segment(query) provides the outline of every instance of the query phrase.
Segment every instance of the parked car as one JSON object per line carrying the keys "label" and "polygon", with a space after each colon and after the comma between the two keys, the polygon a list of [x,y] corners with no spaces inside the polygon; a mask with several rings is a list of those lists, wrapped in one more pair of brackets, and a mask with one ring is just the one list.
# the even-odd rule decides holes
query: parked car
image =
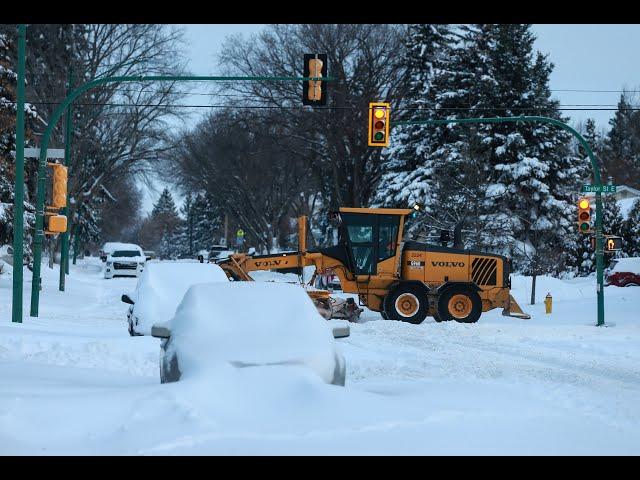
{"label": "parked car", "polygon": [[116,276],[132,276],[136,277],[143,273],[146,261],[146,257],[141,247],[135,244],[118,243],[111,251],[107,253],[107,257],[105,261],[104,274],[104,279],[110,279]]}
{"label": "parked car", "polygon": [[626,258],[621,258],[613,260],[610,268],[606,271],[605,280],[605,285],[607,286],[611,285],[621,287],[640,286],[640,257],[630,257]]}
{"label": "parked car", "polygon": [[348,335],[350,330],[340,323],[336,328],[320,316],[306,292],[297,285],[273,282],[229,282],[225,283],[192,285],[186,292],[172,320],[152,326],[152,335],[161,339],[160,374],[162,383],[174,382],[186,377],[213,376],[224,365],[239,368],[259,367],[279,370],[283,374],[291,373],[291,368],[312,372],[323,382],[341,386],[345,385],[346,367],[344,356],[339,352],[334,338]]}
{"label": "parked car", "polygon": [[139,280],[135,291],[131,296],[124,294],[121,298],[123,302],[130,304],[127,316],[128,329],[130,336],[145,335],[150,335],[152,325],[155,323],[168,321],[174,314],[185,293],[190,286],[197,283],[229,282],[227,276],[219,266],[215,265],[192,262],[150,262]]}
{"label": "parked car", "polygon": [[220,260],[228,257],[236,252],[235,250],[231,249],[227,246],[223,245],[213,245],[209,251],[207,261],[215,262],[216,260]]}
{"label": "parked car", "polygon": [[146,258],[146,261],[152,260],[157,258],[157,255],[155,251],[144,251],[144,254]]}

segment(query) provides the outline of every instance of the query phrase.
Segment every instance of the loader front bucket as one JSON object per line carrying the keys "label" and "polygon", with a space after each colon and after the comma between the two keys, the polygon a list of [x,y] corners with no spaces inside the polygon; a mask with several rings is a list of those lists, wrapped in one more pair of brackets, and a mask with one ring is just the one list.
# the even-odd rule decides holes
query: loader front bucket
{"label": "loader front bucket", "polygon": [[530,315],[525,313],[518,304],[511,294],[509,295],[509,299],[507,304],[505,308],[503,309],[502,314],[503,316],[507,316],[515,318],[524,319],[530,319],[531,317]]}

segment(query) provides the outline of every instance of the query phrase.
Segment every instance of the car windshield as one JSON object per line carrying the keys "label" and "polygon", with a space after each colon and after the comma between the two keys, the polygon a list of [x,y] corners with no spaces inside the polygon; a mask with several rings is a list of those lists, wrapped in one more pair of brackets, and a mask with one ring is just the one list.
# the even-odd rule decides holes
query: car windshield
{"label": "car windshield", "polygon": [[119,251],[114,251],[111,255],[114,257],[134,257],[141,256],[140,252],[139,252],[135,250],[121,250]]}

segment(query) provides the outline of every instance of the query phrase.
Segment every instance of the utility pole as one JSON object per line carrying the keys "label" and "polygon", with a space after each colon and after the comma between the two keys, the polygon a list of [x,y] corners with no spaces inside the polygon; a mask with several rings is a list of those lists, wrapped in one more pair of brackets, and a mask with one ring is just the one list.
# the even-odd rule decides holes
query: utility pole
{"label": "utility pole", "polygon": [[18,52],[16,98],[16,146],[15,179],[13,247],[13,274],[12,323],[22,323],[23,307],[23,260],[24,256],[23,245],[24,215],[24,114],[25,92],[25,67],[26,45],[26,25],[21,23],[18,27]]}

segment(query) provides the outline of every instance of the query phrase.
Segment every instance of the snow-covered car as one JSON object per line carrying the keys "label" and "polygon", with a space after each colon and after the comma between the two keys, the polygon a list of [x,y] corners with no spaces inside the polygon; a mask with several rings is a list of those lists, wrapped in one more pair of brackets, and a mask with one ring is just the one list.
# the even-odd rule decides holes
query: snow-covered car
{"label": "snow-covered car", "polygon": [[118,243],[107,255],[104,268],[104,279],[110,279],[116,276],[139,276],[143,272],[146,261],[146,257],[141,247],[134,244]]}
{"label": "snow-covered car", "polygon": [[235,250],[231,249],[227,246],[223,245],[213,245],[209,251],[207,261],[213,261],[220,260],[228,257],[236,252]]}
{"label": "snow-covered car", "polygon": [[320,316],[308,295],[297,285],[261,282],[229,282],[225,284],[201,284],[190,286],[171,321],[152,326],[152,335],[161,339],[160,377],[163,384],[189,378],[210,378],[230,367],[240,368],[269,368],[271,373],[276,369],[285,376],[291,370],[311,372],[322,382],[344,386],[346,371],[345,359],[337,348],[332,325]]}
{"label": "snow-covered car", "polygon": [[629,257],[627,258],[620,258],[613,261],[611,266],[607,271],[605,281],[606,286],[611,285],[621,287],[640,286],[640,257]]}
{"label": "snow-covered car", "polygon": [[127,316],[128,330],[130,335],[150,335],[152,324],[160,322],[165,322],[172,318],[185,293],[189,287],[197,283],[228,282],[227,276],[219,266],[215,265],[192,262],[149,262],[139,280],[135,292],[130,296],[126,294],[122,296],[122,301],[130,304]]}

